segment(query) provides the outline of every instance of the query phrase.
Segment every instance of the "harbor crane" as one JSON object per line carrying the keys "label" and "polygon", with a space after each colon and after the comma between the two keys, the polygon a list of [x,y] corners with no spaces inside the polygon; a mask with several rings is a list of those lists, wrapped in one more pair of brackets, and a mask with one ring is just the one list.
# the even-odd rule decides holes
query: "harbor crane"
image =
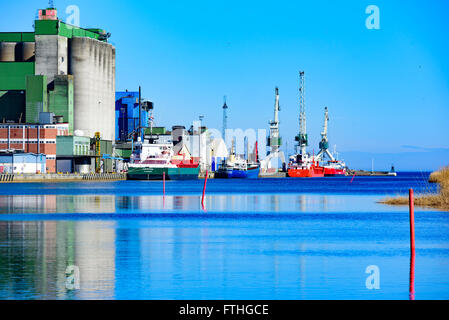
{"label": "harbor crane", "polygon": [[325,113],[323,131],[321,134],[322,139],[320,143],[319,144],[320,151],[316,157],[318,161],[323,161],[324,159],[325,154],[329,157],[330,161],[335,161],[335,159],[328,149],[329,149],[329,144],[327,135],[328,131],[329,114],[328,109],[329,108],[325,107]]}
{"label": "harbor crane", "polygon": [[300,84],[299,89],[300,97],[300,116],[299,120],[300,126],[300,130],[299,135],[296,136],[295,139],[298,143],[297,147],[300,155],[305,156],[307,153],[306,149],[308,145],[307,125],[306,118],[305,92],[305,72],[300,70]]}
{"label": "harbor crane", "polygon": [[275,101],[274,116],[274,120],[269,122],[270,128],[270,136],[268,139],[268,145],[271,149],[269,154],[266,159],[261,162],[261,168],[266,170],[271,168],[271,164],[273,159],[281,159],[283,169],[285,169],[286,164],[285,157],[284,153],[280,149],[282,145],[282,139],[279,133],[279,113],[280,109],[279,98],[279,89],[277,86],[275,89]]}

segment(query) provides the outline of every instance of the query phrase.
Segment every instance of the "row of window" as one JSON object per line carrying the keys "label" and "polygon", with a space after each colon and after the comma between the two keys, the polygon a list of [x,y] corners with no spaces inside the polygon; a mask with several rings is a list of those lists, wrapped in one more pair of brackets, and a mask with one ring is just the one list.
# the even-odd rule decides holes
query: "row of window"
{"label": "row of window", "polygon": [[36,128],[45,129],[55,129],[58,127],[54,126],[20,126],[13,126],[15,125],[8,126],[2,125],[1,124],[0,129],[6,129],[10,128],[11,129],[24,129],[22,128],[29,129],[38,129]]}
{"label": "row of window", "polygon": [[[56,141],[40,141],[39,145],[40,144],[56,144]],[[10,141],[9,143],[12,144],[23,144],[24,142],[23,140],[19,141]],[[38,144],[38,142],[36,141],[25,141],[25,145],[26,144]],[[0,140],[0,144],[8,144],[8,142],[7,140]]]}

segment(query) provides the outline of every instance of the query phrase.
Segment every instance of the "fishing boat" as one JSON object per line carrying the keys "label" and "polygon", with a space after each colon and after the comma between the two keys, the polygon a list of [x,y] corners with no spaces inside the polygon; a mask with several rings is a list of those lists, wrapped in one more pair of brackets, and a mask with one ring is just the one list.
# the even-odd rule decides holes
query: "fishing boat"
{"label": "fishing boat", "polygon": [[260,172],[261,162],[260,164],[258,153],[258,142],[256,141],[254,146],[253,153],[250,153],[248,149],[247,152],[247,177],[251,179],[255,179],[259,178]]}
{"label": "fishing boat", "polygon": [[216,173],[215,174],[215,178],[223,179],[224,178],[248,178],[248,168],[246,160],[232,153],[228,158],[221,163]]}
{"label": "fishing boat", "polygon": [[298,154],[290,157],[290,161],[288,167],[288,176],[294,178],[300,178],[321,177],[325,177],[325,168],[321,166],[315,161],[314,157],[310,157],[308,154],[304,155]]}
{"label": "fishing boat", "polygon": [[[235,141],[233,141],[231,152],[227,159],[223,160],[218,169],[215,173],[215,178],[221,179],[234,178],[246,178],[255,179],[259,177],[260,168],[260,164],[258,160],[257,153],[257,143],[255,149],[256,154],[255,161],[248,160],[236,154],[235,149]],[[249,159],[249,152],[248,157]]]}
{"label": "fishing boat", "polygon": [[165,179],[170,180],[189,180],[198,179],[200,167],[198,159],[192,158],[189,155],[181,154],[174,155],[173,146],[172,144],[153,144],[143,143],[136,146],[136,150],[131,157],[132,162],[128,166],[128,180],[162,180],[165,174]]}

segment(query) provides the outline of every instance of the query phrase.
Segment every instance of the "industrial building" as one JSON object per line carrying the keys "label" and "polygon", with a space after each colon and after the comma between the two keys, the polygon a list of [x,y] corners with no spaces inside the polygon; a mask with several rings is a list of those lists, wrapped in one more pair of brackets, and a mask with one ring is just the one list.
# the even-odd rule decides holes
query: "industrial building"
{"label": "industrial building", "polygon": [[28,153],[45,154],[46,156],[46,173],[52,173],[56,172],[57,136],[65,136],[69,134],[68,124],[0,124],[0,150],[11,152],[15,151]]}
{"label": "industrial building", "polygon": [[75,173],[86,174],[98,172],[107,173],[111,173],[115,171],[113,164],[115,163],[112,158],[113,149],[112,146],[112,141],[100,140],[98,142],[98,150],[97,147],[95,138],[84,137],[75,135],[75,136],[57,136],[56,153],[56,170],[60,173]]}
{"label": "industrial building", "polygon": [[90,138],[88,137],[70,136],[59,136],[57,139],[57,149],[56,170],[60,173],[74,173],[74,172],[86,174],[96,171],[90,167],[95,166],[94,153],[91,151]]}
{"label": "industrial building", "polygon": [[46,158],[45,154],[23,153],[0,152],[0,174],[35,174],[46,173]]}
{"label": "industrial building", "polygon": [[39,113],[53,113],[60,122],[68,123],[70,134],[81,130],[85,136],[93,138],[96,132],[100,132],[103,138],[111,141],[115,139],[115,48],[107,42],[110,35],[100,29],[85,29],[69,25],[58,19],[56,9],[39,10],[39,19],[35,21],[35,32],[0,32],[0,123],[34,124],[39,122]]}
{"label": "industrial building", "polygon": [[149,101],[141,101],[140,106],[139,103],[140,96],[139,92],[130,92],[126,91],[124,92],[116,92],[115,113],[116,124],[115,135],[116,133],[115,140],[118,141],[125,142],[131,139],[137,140],[136,139],[139,134],[139,128],[143,129],[149,126],[149,119],[151,111],[153,108],[153,103]]}

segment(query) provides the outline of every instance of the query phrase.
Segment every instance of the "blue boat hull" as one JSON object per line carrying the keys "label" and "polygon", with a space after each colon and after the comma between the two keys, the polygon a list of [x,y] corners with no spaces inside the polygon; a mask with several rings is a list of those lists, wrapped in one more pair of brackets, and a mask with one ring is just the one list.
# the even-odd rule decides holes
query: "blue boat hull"
{"label": "blue boat hull", "polygon": [[256,168],[251,168],[247,170],[220,170],[215,173],[215,178],[222,179],[242,179],[247,178],[254,179],[258,178],[260,169],[258,167]]}
{"label": "blue boat hull", "polygon": [[246,171],[236,170],[220,170],[215,173],[215,178],[220,179],[226,179],[243,178],[247,178],[247,173]]}
{"label": "blue boat hull", "polygon": [[247,173],[247,178],[252,179],[257,179],[259,177],[260,169],[259,167],[255,167],[253,168],[248,168]]}

